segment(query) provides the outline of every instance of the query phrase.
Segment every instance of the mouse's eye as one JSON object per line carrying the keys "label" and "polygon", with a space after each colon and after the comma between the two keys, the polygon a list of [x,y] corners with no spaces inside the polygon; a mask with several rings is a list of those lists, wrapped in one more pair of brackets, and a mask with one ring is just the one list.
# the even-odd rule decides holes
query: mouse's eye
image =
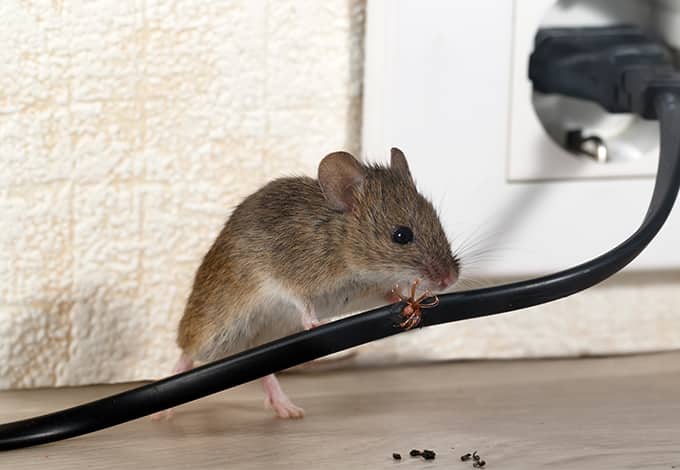
{"label": "mouse's eye", "polygon": [[413,234],[412,230],[408,227],[404,226],[397,226],[394,230],[392,234],[392,239],[395,243],[402,244],[407,244],[413,241]]}

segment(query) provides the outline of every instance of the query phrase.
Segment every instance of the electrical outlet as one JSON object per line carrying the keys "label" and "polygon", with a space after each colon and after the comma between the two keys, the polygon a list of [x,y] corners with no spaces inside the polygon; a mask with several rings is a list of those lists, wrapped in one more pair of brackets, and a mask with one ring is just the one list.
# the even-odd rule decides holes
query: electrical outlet
{"label": "electrical outlet", "polygon": [[[516,0],[514,13],[511,89],[511,110],[512,115],[509,146],[508,177],[510,181],[557,180],[612,177],[653,177],[658,163],[659,142],[657,124],[633,115],[609,114],[596,104],[560,96],[532,93],[531,83],[526,79],[528,64],[536,30],[541,27],[562,26],[595,26],[611,24],[637,24],[648,30],[652,25],[652,3],[635,0],[573,0],[556,2],[552,0]],[[580,131],[584,137],[597,139],[605,149],[606,161],[602,163],[584,153],[566,150],[565,145],[569,131]]]}
{"label": "electrical outlet", "polygon": [[[669,0],[645,1],[612,0],[572,1],[536,0],[453,2],[449,0],[374,0],[368,3],[367,21],[363,148],[367,159],[384,159],[391,145],[404,149],[420,188],[439,206],[454,247],[478,243],[484,254],[469,256],[479,276],[530,276],[562,269],[604,253],[632,233],[643,218],[652,190],[658,150],[657,124],[629,116],[610,116],[596,108],[560,98],[534,96],[526,72],[536,30],[542,26],[608,24],[622,21],[643,24],[662,34],[679,35],[674,28],[677,2]],[[680,267],[680,215],[675,211],[657,238],[629,269],[672,269]],[[585,134],[596,133],[608,144],[611,160],[605,164],[568,152],[560,144],[558,130],[573,125],[580,125]]]}

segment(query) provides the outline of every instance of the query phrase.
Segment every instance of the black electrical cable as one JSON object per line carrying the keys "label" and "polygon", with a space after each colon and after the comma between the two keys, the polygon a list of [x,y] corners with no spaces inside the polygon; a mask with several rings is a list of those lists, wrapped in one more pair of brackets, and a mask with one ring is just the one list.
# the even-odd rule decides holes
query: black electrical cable
{"label": "black electrical cable", "polygon": [[[8,450],[51,442],[88,433],[123,423],[251,381],[263,376],[355,346],[403,332],[399,324],[403,320],[400,314],[404,304],[394,304],[363,313],[284,338],[169,378],[99,400],[54,413],[0,425],[0,450]],[[680,88],[651,81],[649,89],[657,90],[654,96],[646,94],[660,122],[660,157],[654,189],[647,213],[640,227],[632,236],[610,251],[592,260],[562,272],[527,281],[440,296],[439,306],[424,311],[421,326],[428,326],[507,312],[540,304],[568,296],[596,284],[617,272],[634,259],[656,235],[665,222],[674,204],[680,185]]]}

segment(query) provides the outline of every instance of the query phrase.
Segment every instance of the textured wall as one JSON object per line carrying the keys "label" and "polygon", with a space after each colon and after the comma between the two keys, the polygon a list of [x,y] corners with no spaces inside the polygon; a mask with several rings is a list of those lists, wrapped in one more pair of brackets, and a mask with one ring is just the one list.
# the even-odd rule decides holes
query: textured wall
{"label": "textured wall", "polygon": [[59,385],[148,378],[166,373],[176,358],[174,330],[198,263],[235,203],[266,181],[284,173],[310,173],[324,154],[342,148],[358,151],[364,4],[362,0],[1,0],[0,11],[0,387]]}
{"label": "textured wall", "polygon": [[[152,378],[167,374],[175,360],[174,331],[198,263],[230,211],[241,198],[271,178],[286,173],[312,173],[323,154],[341,148],[358,151],[364,0],[1,0],[0,5],[0,321],[0,388],[72,384]],[[354,361],[383,361],[469,357],[525,357],[642,351],[680,347],[680,273],[625,274],[599,287],[560,302],[522,312],[413,332],[370,345]]]}

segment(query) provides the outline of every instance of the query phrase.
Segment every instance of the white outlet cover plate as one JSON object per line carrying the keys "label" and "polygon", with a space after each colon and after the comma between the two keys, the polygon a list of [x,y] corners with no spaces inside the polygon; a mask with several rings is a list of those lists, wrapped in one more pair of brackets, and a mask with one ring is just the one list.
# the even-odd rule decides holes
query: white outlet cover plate
{"label": "white outlet cover plate", "polygon": [[[651,26],[649,3],[638,0],[599,0],[562,2],[562,6],[557,8],[555,0],[515,0],[512,38],[511,111],[508,168],[508,180],[515,181],[555,180],[620,177],[654,177],[658,161],[658,140],[655,123],[643,120],[639,117],[623,115],[609,115],[594,104],[587,104],[588,114],[600,130],[596,135],[603,137],[610,147],[617,145],[618,129],[626,126],[628,134],[634,134],[638,141],[644,142],[638,158],[626,161],[602,164],[586,157],[578,157],[562,149],[547,134],[537,116],[532,101],[532,87],[527,75],[529,64],[529,54],[533,49],[534,36],[539,27],[578,26],[597,26],[615,23],[638,24],[643,27]],[[543,102],[552,103],[559,112],[561,106],[563,113],[579,102],[556,96],[542,97]]]}
{"label": "white outlet cover plate", "polygon": [[[526,146],[533,159],[550,143],[532,112],[515,113],[519,102],[530,100],[528,79],[515,58],[529,56],[537,22],[552,2],[540,0],[477,0],[473,2],[442,0],[371,0],[368,4],[364,109],[363,151],[365,159],[386,161],[390,146],[404,149],[419,187],[441,210],[443,222],[456,250],[466,237],[489,251],[480,258],[469,257],[476,276],[532,276],[570,267],[607,251],[633,233],[644,216],[654,183],[651,177],[621,176],[609,179],[572,179],[561,181],[511,181],[507,171],[513,140],[543,143]],[[661,233],[629,269],[680,269],[680,210],[677,206]],[[527,11],[525,20],[519,21],[518,13]],[[512,82],[516,74],[524,86]],[[514,120],[528,121],[517,128]]]}

